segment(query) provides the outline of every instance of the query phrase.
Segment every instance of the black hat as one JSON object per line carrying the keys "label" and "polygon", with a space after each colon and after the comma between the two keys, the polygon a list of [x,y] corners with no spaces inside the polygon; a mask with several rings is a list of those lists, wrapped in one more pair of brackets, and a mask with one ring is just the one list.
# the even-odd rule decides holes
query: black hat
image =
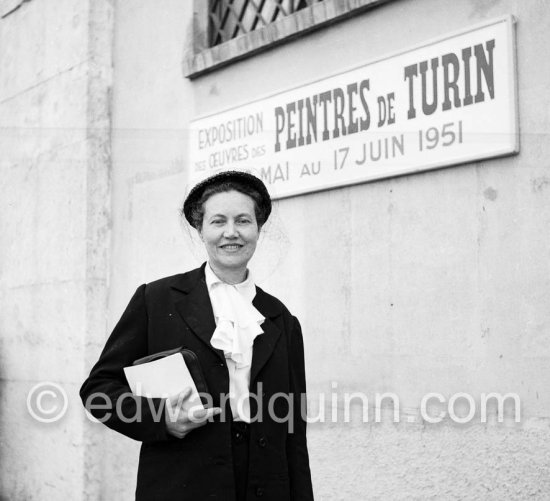
{"label": "black hat", "polygon": [[249,188],[260,195],[260,200],[254,198],[263,219],[262,224],[268,219],[271,211],[271,199],[265,184],[257,177],[244,171],[223,171],[209,177],[195,185],[191,190],[187,196],[183,206],[183,214],[190,225],[196,228],[193,216],[194,210],[196,206],[200,201],[206,189],[213,186],[228,183],[235,182],[245,188]]}

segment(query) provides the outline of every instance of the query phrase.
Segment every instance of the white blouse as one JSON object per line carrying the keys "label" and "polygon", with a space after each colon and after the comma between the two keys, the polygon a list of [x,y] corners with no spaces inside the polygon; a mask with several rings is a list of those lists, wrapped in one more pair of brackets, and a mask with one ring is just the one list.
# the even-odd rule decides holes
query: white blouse
{"label": "white blouse", "polygon": [[253,344],[255,338],[263,333],[261,325],[266,318],[251,304],[256,294],[256,288],[249,269],[245,281],[235,285],[227,284],[217,277],[208,263],[205,269],[205,277],[209,295],[212,305],[216,324],[216,328],[211,339],[212,347],[223,350],[229,372],[229,400],[234,421],[250,422],[250,412],[249,391]]}

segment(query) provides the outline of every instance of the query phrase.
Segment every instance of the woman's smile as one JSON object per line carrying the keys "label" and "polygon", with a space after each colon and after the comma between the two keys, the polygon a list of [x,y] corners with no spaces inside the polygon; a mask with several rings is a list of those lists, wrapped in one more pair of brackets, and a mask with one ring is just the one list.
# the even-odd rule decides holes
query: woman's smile
{"label": "woman's smile", "polygon": [[244,246],[241,244],[224,244],[220,246],[223,249],[230,252],[234,252],[239,250]]}

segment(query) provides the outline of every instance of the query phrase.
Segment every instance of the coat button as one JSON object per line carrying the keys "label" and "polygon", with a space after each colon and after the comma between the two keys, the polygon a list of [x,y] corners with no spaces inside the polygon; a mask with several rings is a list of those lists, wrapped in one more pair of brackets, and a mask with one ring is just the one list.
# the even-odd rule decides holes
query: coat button
{"label": "coat button", "polygon": [[264,489],[260,487],[259,486],[256,490],[256,496],[261,497],[262,497],[264,493]]}
{"label": "coat button", "polygon": [[262,447],[266,447],[267,443],[267,441],[265,437],[261,437],[258,441],[259,446]]}

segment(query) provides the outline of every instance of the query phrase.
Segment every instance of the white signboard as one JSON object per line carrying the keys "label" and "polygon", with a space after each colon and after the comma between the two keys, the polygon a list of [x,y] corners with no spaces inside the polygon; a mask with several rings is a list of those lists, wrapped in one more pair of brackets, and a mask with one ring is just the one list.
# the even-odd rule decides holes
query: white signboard
{"label": "white signboard", "polygon": [[191,127],[190,185],[221,170],[247,170],[262,178],[275,199],[303,193],[379,179],[515,153],[519,152],[517,114],[514,20],[508,16],[364,65],[346,72],[193,121]]}

